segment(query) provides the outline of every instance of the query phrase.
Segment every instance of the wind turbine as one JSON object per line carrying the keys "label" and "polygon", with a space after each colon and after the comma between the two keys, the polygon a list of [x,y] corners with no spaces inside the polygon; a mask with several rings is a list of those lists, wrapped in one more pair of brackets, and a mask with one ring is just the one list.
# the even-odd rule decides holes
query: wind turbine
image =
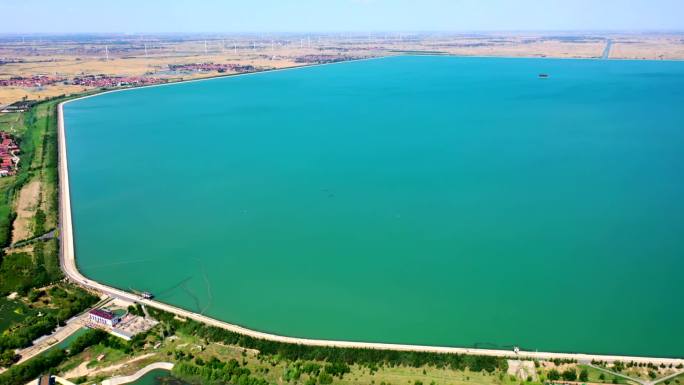
{"label": "wind turbine", "polygon": [[109,59],[108,52],[108,47],[106,44],[105,47],[106,61],[110,60]]}

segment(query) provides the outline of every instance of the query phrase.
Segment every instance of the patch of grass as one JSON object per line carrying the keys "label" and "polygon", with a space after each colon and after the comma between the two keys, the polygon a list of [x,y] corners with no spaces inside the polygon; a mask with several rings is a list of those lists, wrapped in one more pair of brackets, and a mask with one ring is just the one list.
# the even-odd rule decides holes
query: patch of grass
{"label": "patch of grass", "polygon": [[[662,381],[657,383],[657,384],[662,385],[680,385],[684,384],[684,374],[680,374],[680,375],[668,380]],[[679,369],[677,370],[681,370],[683,369]]]}
{"label": "patch of grass", "polygon": [[25,318],[36,313],[37,311],[26,306],[22,301],[16,300],[10,300],[3,296],[0,296],[0,335],[3,335],[11,325],[21,321]]}
{"label": "patch of grass", "polygon": [[48,283],[47,274],[34,263],[32,255],[22,252],[18,252],[3,256],[0,268],[0,296],[5,296],[15,291],[23,295],[27,294],[29,289],[37,285]]}
{"label": "patch of grass", "polygon": [[52,239],[45,242],[40,242],[35,245],[43,245],[43,255],[44,265],[46,270],[52,279],[56,280],[61,279],[63,275],[59,261],[59,244],[57,239]]}
{"label": "patch of grass", "polygon": [[588,373],[588,382],[595,383],[618,384],[636,384],[636,382],[630,381],[624,378],[613,375],[586,365],[578,365],[578,370],[586,369]]}
{"label": "patch of grass", "polygon": [[[105,367],[110,366],[118,362],[126,359],[130,359],[131,356],[120,350],[111,348],[103,345],[104,344],[99,344],[90,348],[90,352],[92,356],[91,360],[88,365],[89,368],[98,367]],[[97,357],[102,354],[106,355],[105,356],[102,361],[97,361]]]}
{"label": "patch of grass", "polygon": [[14,220],[15,216],[14,212],[11,208],[9,203],[0,201],[0,246],[3,247],[9,246],[11,241],[12,229],[12,224]]}

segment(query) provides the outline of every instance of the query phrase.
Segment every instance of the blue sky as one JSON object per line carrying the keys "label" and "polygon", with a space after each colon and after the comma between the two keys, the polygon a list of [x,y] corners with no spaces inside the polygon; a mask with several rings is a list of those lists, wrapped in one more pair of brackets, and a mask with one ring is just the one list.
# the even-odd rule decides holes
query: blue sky
{"label": "blue sky", "polygon": [[0,0],[1,33],[62,32],[117,32],[140,33],[167,32],[258,32],[371,31],[462,31],[581,30],[684,30],[684,0],[240,0],[197,0],[191,1],[169,0],[118,0],[114,1],[82,0]]}

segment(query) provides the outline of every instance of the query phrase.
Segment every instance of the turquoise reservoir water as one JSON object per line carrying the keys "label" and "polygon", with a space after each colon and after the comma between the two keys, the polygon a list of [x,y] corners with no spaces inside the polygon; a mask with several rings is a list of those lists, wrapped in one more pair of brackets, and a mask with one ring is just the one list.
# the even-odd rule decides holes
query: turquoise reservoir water
{"label": "turquoise reservoir water", "polygon": [[684,284],[684,62],[397,57],[118,92],[72,102],[65,107],[77,263],[87,277],[124,289],[150,290],[162,301],[251,328],[286,335],[319,338],[457,346],[502,347],[517,345],[529,349],[684,357]]}
{"label": "turquoise reservoir water", "polygon": [[171,385],[186,385],[186,383],[181,380],[172,377],[169,371],[156,369],[151,371],[136,381],[128,384],[131,385],[164,385],[162,384]]}

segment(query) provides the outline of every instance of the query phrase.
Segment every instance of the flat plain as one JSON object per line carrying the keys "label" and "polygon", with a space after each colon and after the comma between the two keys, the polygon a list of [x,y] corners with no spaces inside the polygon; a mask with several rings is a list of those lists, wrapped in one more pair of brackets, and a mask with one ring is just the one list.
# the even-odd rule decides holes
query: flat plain
{"label": "flat plain", "polygon": [[161,80],[176,80],[220,75],[215,71],[197,71],[178,73],[169,70],[169,65],[203,63],[253,65],[257,70],[299,66],[323,61],[399,55],[409,53],[467,56],[578,58],[601,58],[607,45],[611,41],[608,59],[684,60],[684,35],[675,33],[531,33],[406,33],[389,33],[349,34],[193,35],[185,36],[163,35],[136,36],[126,35],[82,36],[0,36],[0,80],[15,77],[50,76],[65,79],[54,84],[8,87],[0,87],[0,106],[26,98],[39,99],[66,94],[75,94],[95,87],[74,85],[69,82],[75,77],[87,75],[108,76],[136,76]]}

